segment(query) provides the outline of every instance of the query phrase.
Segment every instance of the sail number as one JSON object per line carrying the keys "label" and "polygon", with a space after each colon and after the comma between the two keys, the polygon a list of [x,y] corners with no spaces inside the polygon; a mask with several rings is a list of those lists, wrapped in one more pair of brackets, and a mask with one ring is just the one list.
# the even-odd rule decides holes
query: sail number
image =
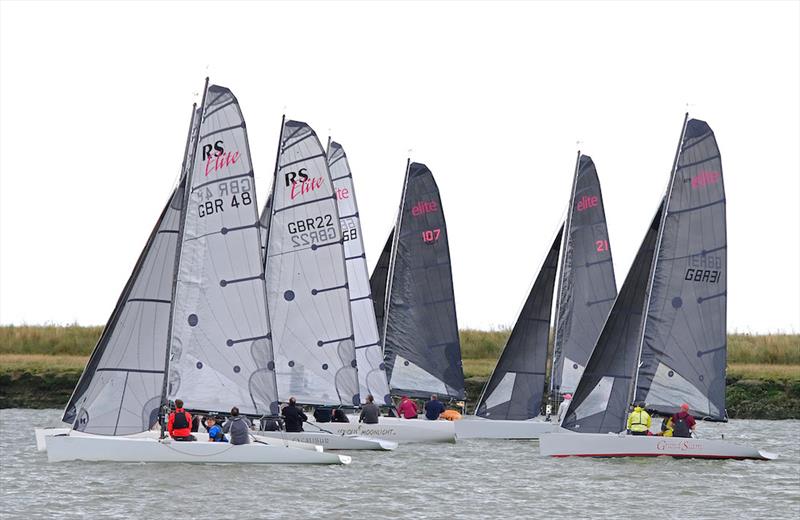
{"label": "sail number", "polygon": [[715,283],[719,283],[720,274],[720,270],[698,269],[688,268],[685,275],[685,280],[688,281]]}
{"label": "sail number", "polygon": [[333,216],[329,214],[290,222],[286,225],[293,245],[293,248],[315,244],[333,241],[338,238],[336,229],[333,223]]}
{"label": "sail number", "polygon": [[[216,213],[220,213],[224,211],[226,198],[217,198],[213,200],[208,200],[198,205],[198,214],[201,218],[208,215]],[[249,192],[243,192],[237,195],[232,195],[229,201],[229,207],[237,208],[241,205],[249,205],[253,202]]]}
{"label": "sail number", "polygon": [[599,252],[609,251],[609,245],[607,240],[597,240],[599,241],[595,241],[596,251]]}
{"label": "sail number", "polygon": [[357,240],[358,236],[358,232],[357,228],[356,223],[353,218],[347,217],[349,218],[342,218],[340,222],[342,231],[343,241]]}
{"label": "sail number", "polygon": [[437,228],[435,229],[422,231],[422,238],[425,243],[432,243],[438,240],[441,234],[441,228]]}

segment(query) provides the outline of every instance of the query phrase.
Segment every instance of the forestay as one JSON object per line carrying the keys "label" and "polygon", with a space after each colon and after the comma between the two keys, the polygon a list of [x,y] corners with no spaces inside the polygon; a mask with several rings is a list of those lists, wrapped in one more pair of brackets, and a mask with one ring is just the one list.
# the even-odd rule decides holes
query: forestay
{"label": "forestay", "polygon": [[328,152],[328,163],[336,196],[345,254],[350,303],[353,325],[360,391],[363,400],[369,394],[374,396],[377,403],[392,404],[386,375],[382,349],[374,310],[359,214],[352,175],[347,157],[341,145],[335,142],[330,142]]}
{"label": "forestay", "polygon": [[270,314],[272,319],[280,401],[287,401],[291,396],[306,404],[359,406],[360,402],[353,333],[342,237],[335,195],[327,164],[326,155],[314,131],[305,123],[286,120],[282,129],[279,154],[272,194],[273,207],[267,249],[267,280]]}
{"label": "forestay", "polygon": [[663,221],[645,321],[636,399],[646,402],[649,408],[668,413],[676,412],[682,402],[688,403],[693,414],[715,420],[726,420],[725,399],[727,271],[726,204],[720,154],[713,132],[705,122],[692,119],[686,125],[676,169],[670,183],[667,208]]}
{"label": "forestay", "polygon": [[539,416],[544,389],[551,312],[555,281],[563,230],[563,225],[554,240],[493,372],[476,407],[476,415],[491,419],[524,420]]}
{"label": "forestay", "polygon": [[227,411],[234,405],[243,413],[254,414],[278,412],[273,356],[268,325],[263,264],[260,248],[258,213],[253,182],[253,171],[244,121],[236,98],[227,88],[213,85],[206,90],[195,160],[190,173],[172,317],[171,352],[168,395],[170,399],[182,398],[190,410]]}
{"label": "forestay", "polygon": [[617,294],[611,252],[600,184],[595,165],[589,156],[579,154],[568,213],[558,289],[553,356],[553,368],[550,388],[557,394],[571,393],[575,390]]}
{"label": "forestay", "polygon": [[633,376],[636,367],[645,296],[661,215],[660,207],[648,230],[602,330],[562,422],[562,427],[579,432],[596,433],[618,432],[624,430]]}
{"label": "forestay", "polygon": [[[185,177],[182,172],[178,186],[172,193],[145,246],[79,381],[66,407],[62,420],[77,430],[100,435],[127,435],[148,430],[157,420],[165,374],[168,327],[175,267],[175,255],[185,183]],[[185,150],[183,172],[190,162],[187,158],[191,149],[195,126],[199,119],[192,108],[193,115]]]}
{"label": "forestay", "polygon": [[464,385],[446,225],[437,185],[430,170],[423,164],[411,163],[407,170],[404,190],[394,237],[387,293],[387,309],[384,324],[384,351],[391,391],[421,398],[427,398],[433,393],[456,399],[464,399]]}

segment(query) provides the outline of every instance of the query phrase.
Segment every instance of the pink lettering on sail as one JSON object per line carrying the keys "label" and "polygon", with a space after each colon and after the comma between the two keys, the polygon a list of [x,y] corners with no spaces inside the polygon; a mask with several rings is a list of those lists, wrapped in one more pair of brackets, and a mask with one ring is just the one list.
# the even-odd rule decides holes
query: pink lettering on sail
{"label": "pink lettering on sail", "polygon": [[696,176],[692,177],[691,181],[691,185],[693,189],[695,189],[709,185],[717,183],[721,177],[719,172],[711,171],[700,171]]}
{"label": "pink lettering on sail", "polygon": [[296,181],[292,181],[290,195],[290,199],[293,200],[297,197],[321,188],[324,181],[324,177],[320,177],[316,178],[309,178],[300,182]]}
{"label": "pink lettering on sail", "polygon": [[598,205],[598,196],[588,196],[584,195],[577,203],[577,211],[581,212]]}
{"label": "pink lettering on sail", "polygon": [[226,168],[236,163],[241,155],[237,150],[232,152],[222,153],[216,156],[210,156],[206,159],[205,172],[205,176],[218,171],[224,168]]}
{"label": "pink lettering on sail", "polygon": [[411,212],[413,217],[417,217],[431,212],[435,212],[439,210],[439,207],[436,201],[420,201],[413,206]]}

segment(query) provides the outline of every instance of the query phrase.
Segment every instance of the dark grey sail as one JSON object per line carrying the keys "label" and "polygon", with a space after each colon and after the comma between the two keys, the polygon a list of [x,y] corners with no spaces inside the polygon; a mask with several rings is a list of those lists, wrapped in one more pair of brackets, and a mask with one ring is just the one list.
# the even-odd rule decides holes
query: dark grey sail
{"label": "dark grey sail", "polygon": [[262,254],[265,255],[271,219],[272,203],[272,195],[270,193],[260,215],[259,222],[261,226],[261,240]]}
{"label": "dark grey sail", "polygon": [[545,381],[552,302],[563,229],[562,225],[554,240],[494,370],[476,406],[476,415],[491,419],[524,420],[539,416],[545,385]]}
{"label": "dark grey sail", "polygon": [[394,240],[394,228],[390,232],[385,245],[380,255],[377,263],[370,278],[370,285],[377,325],[380,336],[381,345],[383,345],[384,317],[386,310],[386,294],[391,255],[392,247]]}
{"label": "dark grey sail", "polygon": [[394,394],[404,394],[425,399],[433,393],[456,399],[464,399],[464,384],[446,224],[438,188],[430,170],[423,164],[411,163],[407,169],[404,193],[395,234],[387,293],[387,309],[384,324],[384,350],[390,386]]}
{"label": "dark grey sail", "polygon": [[361,396],[373,395],[377,403],[388,405],[392,404],[385,368],[383,352],[377,325],[371,291],[359,212],[355,193],[353,177],[346,154],[339,143],[329,142],[328,163],[335,191],[342,232],[347,271],[348,289],[352,316],[359,384]]}
{"label": "dark grey sail", "polygon": [[574,392],[617,294],[612,258],[600,184],[595,165],[589,156],[579,154],[574,180],[566,228],[566,239],[563,250],[557,300],[551,388],[555,395]]}
{"label": "dark grey sail", "polygon": [[335,192],[328,167],[326,153],[312,128],[304,122],[285,121],[281,132],[280,147],[272,194],[272,214],[267,245],[267,291],[272,322],[279,397],[284,403],[291,397],[304,404],[357,406],[361,403],[343,243]]}
{"label": "dark grey sail", "polygon": [[186,205],[182,230],[171,327],[169,382],[166,395],[170,400],[182,398],[190,410],[227,411],[236,406],[245,414],[277,413],[277,390],[267,307],[258,210],[253,181],[253,170],[245,124],[237,99],[228,88],[212,85],[206,89],[196,152],[188,179]]}
{"label": "dark grey sail", "polygon": [[674,413],[685,401],[694,415],[713,420],[726,420],[725,403],[727,272],[726,205],[720,154],[713,132],[704,121],[690,119],[686,125],[676,169],[671,180],[649,295],[635,400],[645,401],[649,409],[664,413]]}
{"label": "dark grey sail", "polygon": [[640,332],[643,324],[643,308],[661,216],[661,208],[659,208],[646,234],[617,298],[614,303],[564,417],[562,427],[579,432],[588,433],[621,432],[625,427],[631,388],[638,358]]}
{"label": "dark grey sail", "polygon": [[[100,435],[125,435],[149,430],[157,421],[166,369],[165,365],[169,316],[171,308],[175,258],[181,212],[184,198],[185,178],[182,174],[178,187],[173,191],[142,252],[109,320],[66,407],[62,420],[77,430]],[[187,167],[192,138],[198,119],[194,110],[186,145],[183,170]]]}

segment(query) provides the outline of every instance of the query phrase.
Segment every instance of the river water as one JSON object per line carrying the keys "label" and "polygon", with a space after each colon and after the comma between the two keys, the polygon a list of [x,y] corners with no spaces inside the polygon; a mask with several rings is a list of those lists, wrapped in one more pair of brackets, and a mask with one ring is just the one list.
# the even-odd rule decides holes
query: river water
{"label": "river water", "polygon": [[60,410],[0,410],[0,519],[68,518],[348,518],[361,519],[450,518],[619,518],[644,509],[660,518],[800,518],[800,421],[733,420],[727,424],[698,424],[700,437],[725,437],[780,454],[781,458],[772,462],[657,459],[552,459],[539,456],[537,442],[476,440],[436,445],[402,445],[394,452],[351,452],[354,461],[348,466],[247,466],[175,464],[51,463],[35,449],[34,427],[59,426]]}

